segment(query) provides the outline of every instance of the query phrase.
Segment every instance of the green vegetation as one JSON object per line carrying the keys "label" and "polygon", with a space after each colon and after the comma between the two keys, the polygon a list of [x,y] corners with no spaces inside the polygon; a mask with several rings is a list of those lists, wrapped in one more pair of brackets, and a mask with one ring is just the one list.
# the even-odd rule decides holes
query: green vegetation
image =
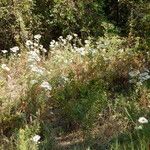
{"label": "green vegetation", "polygon": [[5,150],[58,150],[62,149],[77,150],[148,150],[150,146],[150,42],[150,2],[147,0],[121,0],[117,1],[105,0],[46,0],[42,1],[38,0],[1,0],[0,5],[0,83],[0,108],[1,112],[0,117],[0,149]]}

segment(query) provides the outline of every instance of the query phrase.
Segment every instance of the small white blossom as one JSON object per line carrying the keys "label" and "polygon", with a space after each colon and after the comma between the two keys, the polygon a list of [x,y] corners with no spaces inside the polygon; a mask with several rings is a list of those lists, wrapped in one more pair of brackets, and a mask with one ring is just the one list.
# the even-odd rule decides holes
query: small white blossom
{"label": "small white blossom", "polygon": [[85,44],[90,44],[90,41],[89,40],[85,40]]}
{"label": "small white blossom", "polygon": [[32,80],[29,82],[33,85],[39,82],[36,80]]}
{"label": "small white blossom", "polygon": [[38,34],[34,36],[34,38],[39,40],[41,37],[41,36],[42,35]]}
{"label": "small white blossom", "polygon": [[31,71],[38,73],[39,75],[43,75],[44,73],[43,69],[36,66],[32,66],[31,69]]}
{"label": "small white blossom", "polygon": [[81,47],[81,48],[74,47],[76,51],[82,55],[85,55],[86,53],[85,48]]}
{"label": "small white blossom", "polygon": [[4,52],[4,54],[8,52],[7,50],[1,50],[3,54]]}
{"label": "small white blossom", "polygon": [[43,45],[39,45],[39,48],[42,49],[43,49]]}
{"label": "small white blossom", "polygon": [[130,77],[135,77],[140,74],[140,71],[139,70],[136,70],[129,72],[129,74]]}
{"label": "small white blossom", "polygon": [[52,88],[50,84],[48,82],[44,81],[45,82],[41,82],[43,83],[39,86],[47,90],[52,90]]}
{"label": "small white blossom", "polygon": [[29,53],[28,51],[28,62],[38,61],[39,62],[41,60],[38,54],[34,51],[30,51]]}
{"label": "small white blossom", "polygon": [[66,39],[62,39],[63,44],[65,45],[67,43]]}
{"label": "small white blossom", "polygon": [[38,47],[38,43],[36,43],[32,44],[36,47]]}
{"label": "small white blossom", "polygon": [[33,43],[33,42],[29,40],[26,41],[26,46],[28,46],[28,47],[34,44]]}
{"label": "small white blossom", "polygon": [[75,38],[76,37],[79,36],[77,34],[73,34]]}
{"label": "small white blossom", "polygon": [[41,50],[46,53],[48,51],[44,48]]}
{"label": "small white blossom", "polygon": [[7,71],[11,71],[10,70],[7,66],[6,64],[2,64],[1,67],[3,69]]}
{"label": "small white blossom", "polygon": [[66,39],[70,41],[74,38],[70,35],[67,35]]}
{"label": "small white blossom", "polygon": [[63,37],[61,36],[57,39],[63,39]]}
{"label": "small white blossom", "polygon": [[55,47],[55,42],[56,44],[55,40],[53,40],[50,42],[50,46],[51,48]]}
{"label": "small white blossom", "polygon": [[148,120],[144,117],[140,117],[138,120],[139,123],[143,124],[148,123]]}
{"label": "small white blossom", "polygon": [[18,50],[19,52],[19,48],[20,47],[16,46],[12,48],[10,48],[10,51],[14,52],[15,54]]}
{"label": "small white blossom", "polygon": [[139,76],[140,83],[141,82],[143,82],[149,79],[150,79],[150,76],[148,72],[143,72],[145,73],[141,73]]}
{"label": "small white blossom", "polygon": [[32,139],[33,141],[37,143],[40,139],[41,137],[39,135],[35,135]]}

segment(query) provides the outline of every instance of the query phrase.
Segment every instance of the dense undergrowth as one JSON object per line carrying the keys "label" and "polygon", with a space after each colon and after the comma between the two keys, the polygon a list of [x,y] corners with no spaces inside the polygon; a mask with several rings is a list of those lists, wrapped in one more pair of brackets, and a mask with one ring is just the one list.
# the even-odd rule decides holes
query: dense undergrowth
{"label": "dense undergrowth", "polygon": [[150,14],[149,16],[150,4],[148,0],[122,0],[118,1],[104,0],[76,0],[50,0],[42,1],[36,0],[30,1],[26,0],[18,1],[1,0],[0,5],[0,95],[0,149],[5,150],[58,150],[62,149],[79,150],[104,150],[108,149],[113,150],[148,150],[150,145],[150,45]]}
{"label": "dense undergrowth", "polygon": [[66,38],[60,37],[55,41],[51,41],[50,46],[50,52],[47,56],[46,50],[40,43],[41,35],[35,35],[33,41],[29,40],[26,41],[26,49],[15,47],[10,49],[11,52],[8,60],[7,51],[3,51],[3,57],[1,60],[0,78],[1,90],[0,101],[1,99],[1,149],[17,149],[21,150],[32,149],[63,149],[61,142],[57,139],[71,133],[74,135],[69,139],[70,144],[74,141],[76,131],[81,133],[76,136],[82,137],[82,146],[77,145],[70,149],[101,149],[109,148],[110,149],[146,149],[149,144],[149,123],[147,119],[149,119],[149,100],[150,96],[149,85],[150,79],[149,70],[149,52],[140,52],[138,49],[139,45],[137,37],[134,45],[130,48],[126,43],[127,39],[108,33],[103,37],[99,37],[96,41],[91,38],[86,40],[84,45],[81,44],[81,39],[75,34],[66,36]]}

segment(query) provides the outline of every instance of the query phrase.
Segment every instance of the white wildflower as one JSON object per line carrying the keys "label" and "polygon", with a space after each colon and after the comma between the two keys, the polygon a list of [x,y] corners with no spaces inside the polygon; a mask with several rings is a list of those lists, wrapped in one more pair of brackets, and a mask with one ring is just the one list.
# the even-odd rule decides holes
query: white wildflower
{"label": "white wildflower", "polygon": [[34,36],[34,38],[39,40],[41,37],[41,36],[42,35],[38,34]]}
{"label": "white wildflower", "polygon": [[140,71],[139,70],[136,70],[129,72],[129,74],[130,77],[135,77],[140,74]]}
{"label": "white wildflower", "polygon": [[28,62],[38,61],[39,62],[41,60],[38,54],[34,51],[30,51],[29,53],[28,51]]}
{"label": "white wildflower", "polygon": [[140,117],[138,120],[139,123],[143,124],[148,123],[148,120],[144,117]]}
{"label": "white wildflower", "polygon": [[39,45],[39,48],[42,49],[43,49],[43,45]]}
{"label": "white wildflower", "polygon": [[43,68],[40,68],[36,66],[32,66],[31,69],[31,71],[38,73],[39,75],[43,75],[44,73]]}
{"label": "white wildflower", "polygon": [[69,80],[70,79],[65,76],[62,76],[60,77],[64,80],[62,81],[68,82]]}
{"label": "white wildflower", "polygon": [[41,50],[46,53],[48,51],[44,48]]}
{"label": "white wildflower", "polygon": [[25,44],[27,45],[25,46],[29,46],[28,47],[34,44],[33,43],[33,42],[29,40],[27,40]]}
{"label": "white wildflower", "polygon": [[31,44],[30,49],[32,49],[33,51],[34,47],[33,44],[32,46]]}
{"label": "white wildflower", "polygon": [[85,40],[85,44],[90,44],[90,41],[89,40]]}
{"label": "white wildflower", "polygon": [[48,82],[44,81],[45,82],[41,82],[43,83],[39,86],[47,90],[52,90],[52,88],[50,84]]}
{"label": "white wildflower", "polygon": [[76,37],[79,36],[77,34],[73,34],[75,38]]}
{"label": "white wildflower", "polygon": [[140,77],[143,77],[148,75],[148,72],[144,72],[140,74]]}
{"label": "white wildflower", "polygon": [[4,54],[8,52],[7,50],[1,50],[3,54],[4,52]]}
{"label": "white wildflower", "polygon": [[67,43],[66,39],[62,39],[63,44],[65,45]]}
{"label": "white wildflower", "polygon": [[55,46],[58,46],[60,44],[57,42],[55,42]]}
{"label": "white wildflower", "polygon": [[121,53],[125,52],[124,51],[124,49],[119,49],[118,51]]}
{"label": "white wildflower", "polygon": [[55,47],[55,40],[52,40],[50,43],[50,47],[52,48]]}
{"label": "white wildflower", "polygon": [[150,76],[148,72],[143,72],[145,73],[141,73],[139,76],[140,83],[141,82],[143,82],[149,79],[150,79]]}
{"label": "white wildflower", "polygon": [[6,64],[2,64],[1,67],[3,69],[7,71],[11,71],[10,70],[7,66]]}
{"label": "white wildflower", "polygon": [[16,46],[12,48],[10,48],[10,51],[14,52],[15,54],[18,50],[19,52],[19,48],[20,47]]}
{"label": "white wildflower", "polygon": [[63,37],[61,36],[57,39],[63,39]]}
{"label": "white wildflower", "polygon": [[39,82],[36,80],[32,80],[29,82],[33,85]]}
{"label": "white wildflower", "polygon": [[66,39],[69,41],[71,41],[73,39],[72,35],[67,35]]}
{"label": "white wildflower", "polygon": [[37,143],[40,139],[41,137],[39,135],[35,135],[32,139],[33,141]]}
{"label": "white wildflower", "polygon": [[38,47],[38,43],[36,43],[32,44],[36,47]]}
{"label": "white wildflower", "polygon": [[82,47],[80,48],[75,47],[75,50],[82,55],[85,55],[86,54],[85,50],[86,49]]}

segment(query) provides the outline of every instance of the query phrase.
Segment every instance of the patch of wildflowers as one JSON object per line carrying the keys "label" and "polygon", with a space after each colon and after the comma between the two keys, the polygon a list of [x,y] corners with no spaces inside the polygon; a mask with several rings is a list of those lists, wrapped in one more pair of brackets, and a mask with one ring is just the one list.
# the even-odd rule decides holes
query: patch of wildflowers
{"label": "patch of wildflowers", "polygon": [[135,70],[130,72],[129,71],[129,75],[132,79],[132,77],[135,77],[140,74],[140,71],[139,70]]}
{"label": "patch of wildflowers", "polygon": [[34,51],[30,51],[29,53],[28,51],[28,62],[32,62],[37,61],[39,62],[41,60],[38,54]]}

